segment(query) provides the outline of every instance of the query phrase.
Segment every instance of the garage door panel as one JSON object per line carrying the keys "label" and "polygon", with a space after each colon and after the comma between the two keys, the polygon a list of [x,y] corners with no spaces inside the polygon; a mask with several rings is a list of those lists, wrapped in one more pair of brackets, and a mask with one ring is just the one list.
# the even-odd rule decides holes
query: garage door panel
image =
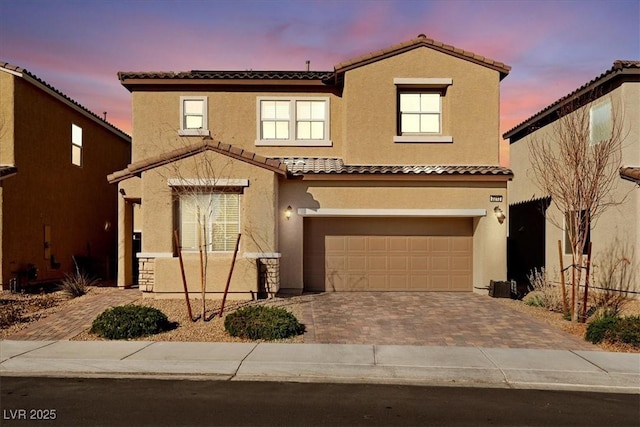
{"label": "garage door panel", "polygon": [[[426,220],[406,222],[402,219],[340,219],[314,218],[305,220],[304,253],[304,271],[305,289],[321,289],[329,291],[404,291],[408,290],[419,291],[472,291],[472,221],[468,219],[447,219],[439,228],[440,220]],[[426,235],[415,235],[393,234],[399,231],[424,231]]]}
{"label": "garage door panel", "polygon": [[394,253],[396,252],[401,253],[405,253],[410,252],[410,242],[407,237],[401,236],[403,237],[388,237],[388,247],[390,252]]}
{"label": "garage door panel", "polygon": [[388,261],[388,270],[392,272],[406,272],[410,271],[409,264],[409,256],[389,256]]}
{"label": "garage door panel", "polygon": [[367,250],[367,237],[351,236],[347,236],[346,238],[348,251],[363,251],[363,252]]}
{"label": "garage door panel", "polygon": [[370,236],[366,238],[366,248],[368,252],[375,252],[386,253],[388,249],[387,245],[389,240],[385,237]]}

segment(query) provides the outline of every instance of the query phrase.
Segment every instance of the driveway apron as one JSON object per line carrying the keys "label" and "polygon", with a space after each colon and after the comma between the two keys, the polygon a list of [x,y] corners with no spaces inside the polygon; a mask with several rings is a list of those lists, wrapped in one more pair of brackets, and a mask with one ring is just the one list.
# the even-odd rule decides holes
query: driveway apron
{"label": "driveway apron", "polygon": [[518,348],[599,351],[598,347],[581,339],[507,307],[490,297],[473,293],[425,292],[346,292],[306,295],[303,311],[303,322],[307,327],[304,343],[333,343],[438,346],[459,346],[501,348]]}

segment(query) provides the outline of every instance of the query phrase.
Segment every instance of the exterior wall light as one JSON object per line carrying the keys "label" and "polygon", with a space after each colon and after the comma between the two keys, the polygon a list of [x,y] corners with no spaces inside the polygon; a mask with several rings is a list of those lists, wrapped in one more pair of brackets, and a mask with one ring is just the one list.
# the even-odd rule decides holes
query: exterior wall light
{"label": "exterior wall light", "polygon": [[506,216],[502,210],[499,206],[496,206],[494,209],[494,213],[496,217],[500,224],[501,224],[505,221],[506,217]]}
{"label": "exterior wall light", "polygon": [[285,216],[288,221],[291,218],[293,211],[292,207],[289,204],[285,210]]}

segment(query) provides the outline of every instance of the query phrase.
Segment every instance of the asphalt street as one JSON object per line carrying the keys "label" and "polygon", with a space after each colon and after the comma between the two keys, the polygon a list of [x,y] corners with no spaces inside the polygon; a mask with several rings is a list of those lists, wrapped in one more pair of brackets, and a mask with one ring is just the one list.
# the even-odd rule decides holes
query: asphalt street
{"label": "asphalt street", "polygon": [[424,426],[637,426],[640,422],[640,395],[567,391],[412,386],[392,385],[263,382],[195,381],[184,380],[15,377],[2,376],[0,382],[1,426],[280,426],[390,426],[401,425]]}

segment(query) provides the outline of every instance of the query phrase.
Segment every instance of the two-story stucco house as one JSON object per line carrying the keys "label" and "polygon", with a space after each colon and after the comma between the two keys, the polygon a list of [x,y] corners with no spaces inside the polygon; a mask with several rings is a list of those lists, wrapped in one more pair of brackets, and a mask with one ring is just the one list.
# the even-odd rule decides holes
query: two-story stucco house
{"label": "two-story stucco house", "polygon": [[506,190],[513,173],[499,165],[499,86],[510,70],[505,64],[420,36],[415,39],[338,64],[332,71],[241,71],[119,72],[121,83],[133,93],[133,163],[108,178],[120,188],[119,286],[132,284],[132,238],[134,205],[136,229],[142,232],[142,251],[138,253],[140,289],[166,297],[183,291],[174,233],[178,229],[189,290],[199,290],[199,256],[194,221],[193,188],[214,206],[215,213],[208,220],[206,243],[210,252],[208,292],[221,292],[225,285],[238,232],[243,234],[230,288],[231,297],[243,298],[264,290],[294,293],[313,291],[469,291],[506,278]]}
{"label": "two-story stucco house", "polygon": [[117,189],[106,182],[106,176],[115,169],[125,167],[130,161],[131,140],[129,136],[26,70],[0,61],[0,284],[7,289],[12,279],[43,281],[57,280],[74,271],[74,256],[85,271],[103,279],[115,279],[117,232]]}
{"label": "two-story stucco house", "polygon": [[562,215],[547,196],[536,185],[530,159],[530,142],[543,138],[554,138],[558,119],[565,114],[589,113],[589,145],[597,144],[597,134],[606,131],[602,138],[610,138],[612,122],[621,122],[623,138],[619,176],[614,185],[610,199],[619,204],[608,207],[600,217],[592,223],[589,236],[593,246],[594,259],[614,242],[629,247],[630,252],[640,257],[640,141],[640,61],[615,61],[612,67],[594,79],[544,109],[503,135],[510,141],[511,166],[515,176],[509,187],[510,218],[509,247],[509,278],[524,282],[528,273],[535,268],[545,267],[551,279],[559,278],[560,260],[558,245],[560,240],[564,267],[570,264],[570,247],[565,229],[557,226],[564,223]]}

